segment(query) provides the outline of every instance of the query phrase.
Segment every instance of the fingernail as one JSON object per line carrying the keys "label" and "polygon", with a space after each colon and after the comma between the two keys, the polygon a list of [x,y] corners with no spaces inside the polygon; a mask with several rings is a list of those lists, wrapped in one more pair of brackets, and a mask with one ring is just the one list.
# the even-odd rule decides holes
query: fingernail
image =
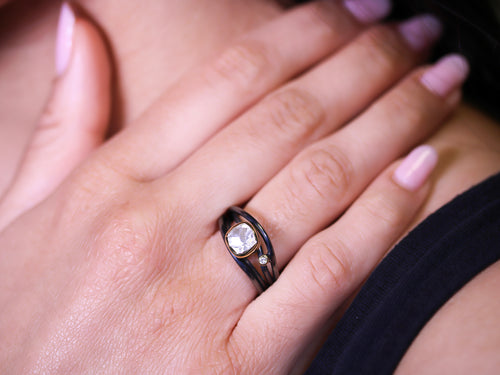
{"label": "fingernail", "polygon": [[369,23],[374,22],[387,16],[391,9],[391,4],[390,0],[344,0],[344,5],[357,20],[363,23]]}
{"label": "fingernail", "polygon": [[466,79],[469,73],[469,65],[465,57],[458,55],[448,55],[439,60],[436,64],[429,68],[421,77],[421,83],[431,91],[440,96],[445,97],[461,85]]}
{"label": "fingernail", "polygon": [[432,147],[428,145],[423,145],[416,148],[406,157],[393,174],[393,178],[396,183],[405,189],[412,191],[418,190],[426,181],[437,164],[438,158],[436,150]]}
{"label": "fingernail", "polygon": [[440,21],[435,17],[431,15],[421,15],[408,20],[399,25],[399,30],[401,34],[412,48],[417,51],[425,49],[438,39],[442,31],[442,26]]}
{"label": "fingernail", "polygon": [[73,42],[73,32],[76,18],[74,12],[67,2],[63,3],[61,8],[57,32],[56,43],[56,57],[55,55],[56,71],[57,75],[62,75],[66,70],[69,64]]}

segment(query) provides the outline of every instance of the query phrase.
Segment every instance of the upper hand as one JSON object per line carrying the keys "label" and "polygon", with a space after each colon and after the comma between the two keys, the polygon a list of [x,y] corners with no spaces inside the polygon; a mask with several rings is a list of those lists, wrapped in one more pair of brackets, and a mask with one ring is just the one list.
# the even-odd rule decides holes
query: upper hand
{"label": "upper hand", "polygon": [[[46,147],[31,148],[17,179],[2,202],[0,248],[1,346],[0,368],[16,372],[111,372],[190,372],[283,373],[289,371],[320,333],[332,314],[357,287],[406,228],[428,192],[424,179],[394,180],[395,160],[434,130],[459,102],[458,88],[464,72],[449,62],[432,71],[450,79],[446,88],[421,78],[433,68],[419,68],[405,77],[431,40],[412,42],[395,26],[375,26],[366,32],[337,4],[319,14],[315,3],[293,11],[250,33],[214,62],[190,72],[148,114],[88,156],[88,152],[73,153],[76,140],[70,137],[60,140],[58,151],[74,156],[60,168],[46,169],[48,184],[39,185],[31,173],[42,168]],[[252,285],[227,253],[215,223],[229,205],[244,203],[271,235],[282,274],[276,283],[258,298]],[[75,68],[82,41],[93,33],[88,24],[79,19],[75,25],[74,53],[60,85],[85,73]],[[54,116],[51,129],[68,129],[83,111],[93,111],[88,102],[66,116]],[[103,135],[103,115],[91,121],[96,146]],[[56,105],[49,111],[57,114],[69,104],[56,88]],[[105,96],[107,86],[95,81],[92,86]],[[324,61],[296,79],[290,79],[320,61]],[[286,41],[278,38],[283,29],[289,30]],[[106,114],[106,108],[98,107],[97,113]],[[344,49],[339,47],[354,38]]]}

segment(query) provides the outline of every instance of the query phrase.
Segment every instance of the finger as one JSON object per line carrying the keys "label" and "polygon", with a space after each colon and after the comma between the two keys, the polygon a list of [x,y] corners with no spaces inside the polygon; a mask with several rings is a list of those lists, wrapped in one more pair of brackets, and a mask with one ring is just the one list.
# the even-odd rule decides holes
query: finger
{"label": "finger", "polygon": [[110,108],[110,66],[105,46],[96,28],[88,22],[76,16],[72,8],[66,2],[61,9],[56,49],[56,69],[57,77],[54,82],[51,95],[37,125],[33,136],[17,174],[2,203],[2,216],[0,220],[0,226],[47,197],[74,168],[94,149],[102,142],[107,127]]}
{"label": "finger", "polygon": [[[387,165],[430,134],[458,104],[458,88],[464,81],[468,71],[467,62],[461,57],[453,55],[443,59],[432,67],[417,70],[344,129],[306,149],[260,191],[246,206],[246,210],[252,213],[265,227],[272,239],[275,247],[280,250],[279,266],[284,266],[303,243],[338,217],[366,187]],[[429,77],[434,77],[438,85],[431,83]]]}
{"label": "finger", "polygon": [[[203,148],[166,179],[174,185],[188,178],[193,182],[183,192],[189,201],[209,191],[214,193],[205,208],[206,216],[199,218],[205,222],[217,217],[229,206],[246,201],[305,146],[338,128],[360,111],[408,71],[422,53],[422,48],[428,47],[440,31],[435,27],[431,30],[427,29],[428,17],[419,17],[400,26],[377,26],[368,31],[340,52],[309,73],[270,96],[218,134]],[[421,37],[425,42],[416,47],[408,42],[408,37],[397,30],[409,24],[419,26]],[[221,190],[225,194],[216,194]]]}
{"label": "finger", "polygon": [[394,165],[377,179],[336,223],[307,242],[286,268],[275,284],[251,304],[246,309],[232,335],[230,345],[237,348],[235,352],[246,358],[251,353],[259,352],[258,363],[261,367],[254,373],[270,373],[268,366],[273,366],[273,373],[288,373],[296,362],[302,360],[300,356],[319,334],[330,317],[343,302],[362,282],[403,232],[423,202],[429,190],[426,180],[437,162],[437,153],[429,146],[421,146],[411,153],[394,173]]}
{"label": "finger", "polygon": [[[167,172],[177,165],[208,139],[216,131],[235,118],[262,96],[323,58],[354,36],[363,26],[337,1],[319,1],[299,7],[246,35],[207,65],[190,72],[162,97],[137,121],[116,140],[116,148],[126,152],[115,152],[114,163],[126,174],[142,180],[154,179]],[[371,21],[382,17],[390,11],[386,0],[379,0],[360,18]]]}
{"label": "finger", "polygon": [[[359,195],[366,187],[386,166],[435,129],[457,104],[459,99],[458,87],[467,74],[467,62],[461,57],[452,55],[443,59],[434,66],[417,70],[373,105],[350,125],[309,147],[300,154],[263,188],[255,196],[245,207],[264,227],[272,240],[274,248],[279,250],[278,267],[284,267],[304,242],[337,218]],[[228,280],[239,280],[239,285],[248,284],[248,291],[241,291],[234,299],[235,303],[246,304],[255,295],[255,291],[242,272],[233,263],[225,273]],[[218,233],[213,238],[214,244],[206,251],[208,258],[217,258],[221,247],[216,243],[220,240]]]}

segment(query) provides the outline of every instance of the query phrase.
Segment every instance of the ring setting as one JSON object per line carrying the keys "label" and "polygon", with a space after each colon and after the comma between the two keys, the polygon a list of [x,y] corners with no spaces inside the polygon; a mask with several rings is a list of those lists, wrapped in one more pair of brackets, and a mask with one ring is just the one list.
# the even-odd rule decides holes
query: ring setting
{"label": "ring setting", "polygon": [[228,246],[230,251],[238,258],[242,258],[251,254],[256,250],[258,245],[257,236],[255,232],[252,227],[246,223],[238,223],[231,228],[227,233],[225,237]]}
{"label": "ring setting", "polygon": [[236,262],[252,281],[260,294],[272,284],[277,279],[278,275],[274,250],[268,235],[264,229],[256,219],[247,212],[240,208],[233,206],[224,213],[219,220],[220,231],[227,249]]}

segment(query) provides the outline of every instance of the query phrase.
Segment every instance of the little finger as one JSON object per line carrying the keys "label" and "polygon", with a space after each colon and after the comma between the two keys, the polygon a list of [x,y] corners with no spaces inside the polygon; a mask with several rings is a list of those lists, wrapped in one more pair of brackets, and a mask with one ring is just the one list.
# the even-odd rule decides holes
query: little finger
{"label": "little finger", "polygon": [[[426,181],[437,161],[437,153],[429,146],[421,146],[413,151],[397,169],[393,165],[379,177],[335,224],[310,239],[288,265],[275,284],[247,307],[233,332],[229,346],[242,373],[269,373],[280,374],[289,373],[297,362],[305,360],[300,356],[321,332],[330,317],[363,281],[397,239],[402,235],[423,202],[429,190],[429,185]],[[244,359],[255,358],[250,364]]]}

